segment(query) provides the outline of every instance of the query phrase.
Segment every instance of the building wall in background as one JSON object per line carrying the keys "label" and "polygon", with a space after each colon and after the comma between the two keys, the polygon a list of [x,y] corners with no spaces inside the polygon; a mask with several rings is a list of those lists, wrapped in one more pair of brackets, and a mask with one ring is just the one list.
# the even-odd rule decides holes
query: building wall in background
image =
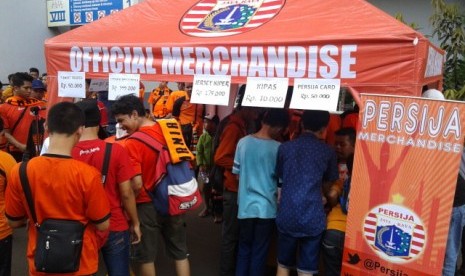
{"label": "building wall in background", "polygon": [[[21,71],[26,71],[31,67],[37,67],[41,73],[45,72],[44,47],[44,41],[49,38],[69,30],[69,27],[55,28],[47,28],[46,5],[46,1],[30,0],[0,0],[0,17],[2,21],[0,25],[0,33],[1,37],[0,48],[0,81],[7,84],[7,75],[14,72]],[[432,12],[431,7],[430,0],[367,0],[369,2],[390,14],[394,16],[396,13],[401,12],[406,22],[415,22],[421,28],[419,31],[430,36],[432,32],[429,18]],[[461,2],[465,7],[465,1],[461,0],[454,0],[456,3]]]}

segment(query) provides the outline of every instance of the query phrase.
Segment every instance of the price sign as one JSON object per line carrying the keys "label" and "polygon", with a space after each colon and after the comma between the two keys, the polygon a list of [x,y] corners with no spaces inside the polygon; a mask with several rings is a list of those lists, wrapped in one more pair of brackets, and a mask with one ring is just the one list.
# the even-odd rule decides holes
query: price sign
{"label": "price sign", "polygon": [[107,79],[92,79],[91,81],[89,90],[93,92],[106,91],[108,91],[109,84],[109,80]]}
{"label": "price sign", "polygon": [[58,71],[58,97],[66,97],[85,98],[85,72],[74,72]]}
{"label": "price sign", "polygon": [[119,97],[124,95],[133,94],[137,96],[139,92],[140,78],[140,74],[122,74],[111,73],[109,76],[109,89],[108,100],[115,100]]}
{"label": "price sign", "polygon": [[208,104],[229,106],[229,98],[231,82],[231,76],[209,75],[195,75],[194,77],[193,88],[191,96],[191,103]]}
{"label": "price sign", "polygon": [[247,81],[247,85],[244,97],[242,101],[243,106],[271,107],[278,108],[283,108],[285,103],[286,96],[288,87],[288,78],[268,78],[252,77],[248,77]]}
{"label": "price sign", "polygon": [[294,88],[290,106],[291,109],[320,110],[337,111],[337,107],[340,88],[340,79],[294,79]]}

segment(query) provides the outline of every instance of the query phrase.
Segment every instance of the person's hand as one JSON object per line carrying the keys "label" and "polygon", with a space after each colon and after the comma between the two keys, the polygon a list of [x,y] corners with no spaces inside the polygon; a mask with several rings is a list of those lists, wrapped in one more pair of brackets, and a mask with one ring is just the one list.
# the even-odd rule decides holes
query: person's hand
{"label": "person's hand", "polygon": [[131,235],[131,244],[136,244],[140,243],[142,234],[140,228],[140,224],[135,224],[137,225],[132,225],[130,229]]}

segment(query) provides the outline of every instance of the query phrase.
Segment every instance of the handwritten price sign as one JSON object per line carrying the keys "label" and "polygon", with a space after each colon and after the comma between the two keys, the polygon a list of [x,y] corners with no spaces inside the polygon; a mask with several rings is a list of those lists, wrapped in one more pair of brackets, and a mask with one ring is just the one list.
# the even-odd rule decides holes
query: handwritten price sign
{"label": "handwritten price sign", "polygon": [[231,81],[231,76],[211,75],[195,75],[194,77],[193,88],[191,98],[191,103],[207,104],[220,105],[229,106],[229,100]]}
{"label": "handwritten price sign", "polygon": [[107,79],[92,79],[90,85],[90,89],[88,90],[95,92],[104,91],[108,91],[109,84],[109,80]]}
{"label": "handwritten price sign", "polygon": [[85,98],[85,72],[74,72],[58,71],[58,97],[66,97]]}
{"label": "handwritten price sign", "polygon": [[247,80],[247,85],[244,97],[242,103],[243,106],[272,107],[277,108],[283,108],[285,103],[286,96],[288,87],[288,78],[265,78],[249,77]]}
{"label": "handwritten price sign", "polygon": [[291,109],[320,110],[337,111],[337,107],[340,88],[340,79],[294,79],[294,88],[290,106]]}
{"label": "handwritten price sign", "polygon": [[137,96],[139,92],[140,78],[140,74],[120,74],[111,73],[109,76],[109,89],[108,100],[115,100],[119,97],[124,95],[133,94]]}

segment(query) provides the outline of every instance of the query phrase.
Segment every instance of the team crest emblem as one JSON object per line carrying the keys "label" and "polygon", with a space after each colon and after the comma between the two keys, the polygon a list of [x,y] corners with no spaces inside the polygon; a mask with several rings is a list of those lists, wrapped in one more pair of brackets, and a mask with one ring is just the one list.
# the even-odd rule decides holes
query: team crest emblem
{"label": "team crest emblem", "polygon": [[245,32],[259,27],[272,19],[283,7],[285,0],[202,0],[189,10],[182,18],[180,24],[180,29],[186,34],[199,37],[216,37],[233,35]]}
{"label": "team crest emblem", "polygon": [[385,204],[376,207],[369,212],[365,218],[364,225],[364,235],[366,240],[372,249],[382,258],[389,261],[399,263],[404,263],[409,262],[417,258],[423,251],[425,247],[426,234],[421,220],[414,212],[402,206],[393,204]]}

